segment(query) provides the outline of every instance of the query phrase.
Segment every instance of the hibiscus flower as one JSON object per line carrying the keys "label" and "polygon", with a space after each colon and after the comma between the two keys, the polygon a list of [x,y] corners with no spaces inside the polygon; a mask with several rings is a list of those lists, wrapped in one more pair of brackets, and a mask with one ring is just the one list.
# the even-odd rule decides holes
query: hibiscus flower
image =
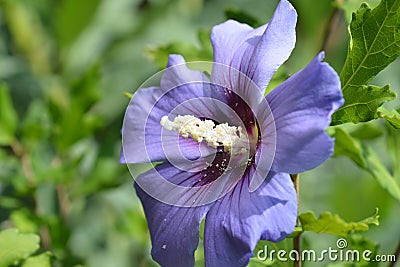
{"label": "hibiscus flower", "polygon": [[279,66],[287,60],[295,44],[296,11],[287,0],[281,0],[269,24],[256,28],[230,20],[212,28],[211,37],[214,53],[214,62],[208,64],[210,74],[190,68],[181,55],[170,55],[167,69],[159,75],[160,81],[159,85],[142,88],[135,93],[126,111],[122,132],[123,140],[123,150],[120,161],[128,164],[133,171],[139,164],[155,163],[150,169],[136,177],[135,189],[143,205],[149,228],[152,242],[152,258],[162,266],[185,267],[194,265],[194,254],[199,242],[199,229],[201,221],[205,218],[204,231],[204,249],[206,266],[247,266],[258,240],[281,241],[294,230],[297,216],[297,199],[295,190],[289,174],[300,173],[317,167],[332,155],[334,142],[325,132],[330,123],[332,113],[343,104],[338,74],[326,63],[321,62],[324,56],[322,51],[302,70],[292,76],[264,97],[266,87]]}

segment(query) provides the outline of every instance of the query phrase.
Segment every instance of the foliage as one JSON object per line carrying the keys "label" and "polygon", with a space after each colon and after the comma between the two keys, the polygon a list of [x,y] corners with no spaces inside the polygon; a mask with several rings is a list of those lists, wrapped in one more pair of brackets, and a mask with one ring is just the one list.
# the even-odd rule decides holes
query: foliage
{"label": "foliage", "polygon": [[361,168],[369,172],[377,181],[381,186],[385,189],[396,199],[400,202],[400,187],[396,180],[381,162],[374,150],[367,146],[362,144],[360,141],[354,138],[349,134],[340,128],[335,128],[335,134],[333,135],[336,139],[335,146],[335,156],[345,156],[350,158],[354,162]]}
{"label": "foliage", "polygon": [[378,210],[374,215],[363,220],[359,222],[346,222],[341,218],[337,215],[333,215],[329,212],[324,212],[317,218],[312,211],[308,211],[299,215],[299,220],[304,231],[310,231],[320,233],[332,234],[346,237],[351,233],[355,232],[368,231],[370,224],[379,225],[379,219]]}
{"label": "foliage", "polygon": [[32,262],[38,261],[33,257],[28,257],[39,249],[39,236],[32,234],[25,234],[21,233],[16,229],[11,228],[1,231],[0,232],[0,266],[3,267],[14,265],[23,260],[25,261],[23,266],[31,266],[33,267]]}
{"label": "foliage", "polygon": [[161,69],[167,65],[168,57],[171,54],[184,54],[187,62],[194,61],[212,61],[212,48],[210,42],[209,43],[210,30],[200,29],[198,32],[198,38],[200,42],[202,48],[198,48],[195,46],[180,42],[173,42],[166,45],[162,45],[153,47],[147,47],[146,53],[150,59],[156,62],[157,66]]}
{"label": "foliage", "polygon": [[380,107],[377,111],[377,116],[381,118],[383,118],[395,128],[398,129],[400,129],[400,113],[396,110],[388,110],[383,107]]}
{"label": "foliage", "polygon": [[18,119],[9,95],[9,89],[5,84],[1,84],[0,87],[0,123],[2,126],[0,129],[0,145],[8,145],[12,143],[14,139],[17,126],[17,121]]}
{"label": "foliage", "polygon": [[383,0],[377,7],[372,10],[366,3],[362,4],[360,8],[353,14],[349,29],[350,36],[348,54],[344,65],[340,75],[345,103],[333,116],[332,121],[333,125],[349,122],[364,122],[374,119],[377,110],[382,104],[395,98],[396,94],[389,90],[389,86],[380,87],[367,85],[369,81],[396,59],[400,54],[400,1],[396,0]]}

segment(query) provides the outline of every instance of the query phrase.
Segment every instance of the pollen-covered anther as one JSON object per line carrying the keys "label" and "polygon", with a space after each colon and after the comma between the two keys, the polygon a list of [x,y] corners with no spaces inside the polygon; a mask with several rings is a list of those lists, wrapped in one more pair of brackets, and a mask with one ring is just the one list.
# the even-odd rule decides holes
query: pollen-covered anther
{"label": "pollen-covered anther", "polygon": [[160,123],[163,128],[167,130],[176,130],[182,137],[187,138],[190,136],[194,141],[200,142],[205,141],[208,146],[215,148],[223,146],[225,152],[245,153],[248,149],[248,140],[247,136],[243,131],[242,127],[230,126],[226,123],[216,125],[212,120],[202,120],[191,115],[185,115],[181,116],[179,115],[172,121],[169,120],[167,116],[162,117]]}

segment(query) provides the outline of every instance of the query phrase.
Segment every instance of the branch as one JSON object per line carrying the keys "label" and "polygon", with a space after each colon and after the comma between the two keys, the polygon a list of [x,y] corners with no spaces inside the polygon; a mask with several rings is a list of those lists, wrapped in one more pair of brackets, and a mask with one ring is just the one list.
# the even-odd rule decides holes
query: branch
{"label": "branch", "polygon": [[342,17],[342,10],[337,7],[335,7],[326,25],[324,32],[325,33],[324,36],[321,48],[322,51],[326,51],[326,50],[331,39],[333,34],[338,26]]}
{"label": "branch", "polygon": [[[299,185],[299,174],[291,174],[290,176],[294,184],[295,189],[297,197],[298,209],[297,214],[299,214],[300,207],[299,190],[300,190]],[[301,255],[301,233],[300,233],[295,237],[293,239],[293,249],[298,252],[298,255]],[[296,267],[301,267],[302,264],[300,256],[298,259],[294,261],[293,266]],[[299,221],[297,220],[296,226],[299,226]]]}

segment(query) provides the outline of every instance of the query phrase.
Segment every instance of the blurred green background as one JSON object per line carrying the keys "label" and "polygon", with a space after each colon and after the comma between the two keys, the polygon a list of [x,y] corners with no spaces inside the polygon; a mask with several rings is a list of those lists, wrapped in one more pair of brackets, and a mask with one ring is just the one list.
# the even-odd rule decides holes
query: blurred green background
{"label": "blurred green background", "polygon": [[[168,0],[85,0],[0,0],[0,86],[5,93],[9,91],[15,114],[5,100],[0,107],[0,117],[15,118],[16,123],[0,125],[0,228],[17,227],[21,232],[38,233],[41,238],[41,251],[50,251],[54,256],[54,266],[134,266],[158,266],[150,258],[150,240],[143,211],[132,187],[133,180],[127,167],[118,163],[121,143],[120,131],[125,109],[129,101],[124,92],[132,93],[164,64],[168,53],[183,53],[188,60],[207,59],[212,55],[208,44],[204,45],[208,31],[212,26],[243,13],[248,15],[241,19],[265,23],[270,19],[278,1],[272,0]],[[345,158],[333,158],[321,167],[301,175],[301,211],[312,210],[318,213],[328,210],[340,214],[345,220],[358,221],[371,215],[379,208],[381,225],[364,234],[380,246],[380,251],[385,254],[393,253],[400,238],[399,216],[400,205],[380,187],[372,177]],[[285,65],[285,72],[291,74],[302,68],[324,47],[327,60],[338,72],[343,65],[347,49],[347,25],[352,13],[362,2],[357,0],[344,1],[345,12],[336,10],[336,2],[329,0],[291,0],[298,13],[297,44],[292,56]],[[390,129],[380,120],[368,124],[379,130],[381,136],[367,141],[388,165],[391,160],[387,152],[385,137],[400,134]],[[400,92],[400,62],[398,60],[373,80],[376,85],[391,84],[394,91]],[[307,233],[303,235],[305,247],[321,249],[336,245],[337,237]],[[399,107],[399,101],[388,106]],[[203,266],[201,254],[197,263]],[[400,140],[394,148],[400,150]],[[347,125],[352,129],[360,126]],[[378,1],[369,1],[373,6]]]}

